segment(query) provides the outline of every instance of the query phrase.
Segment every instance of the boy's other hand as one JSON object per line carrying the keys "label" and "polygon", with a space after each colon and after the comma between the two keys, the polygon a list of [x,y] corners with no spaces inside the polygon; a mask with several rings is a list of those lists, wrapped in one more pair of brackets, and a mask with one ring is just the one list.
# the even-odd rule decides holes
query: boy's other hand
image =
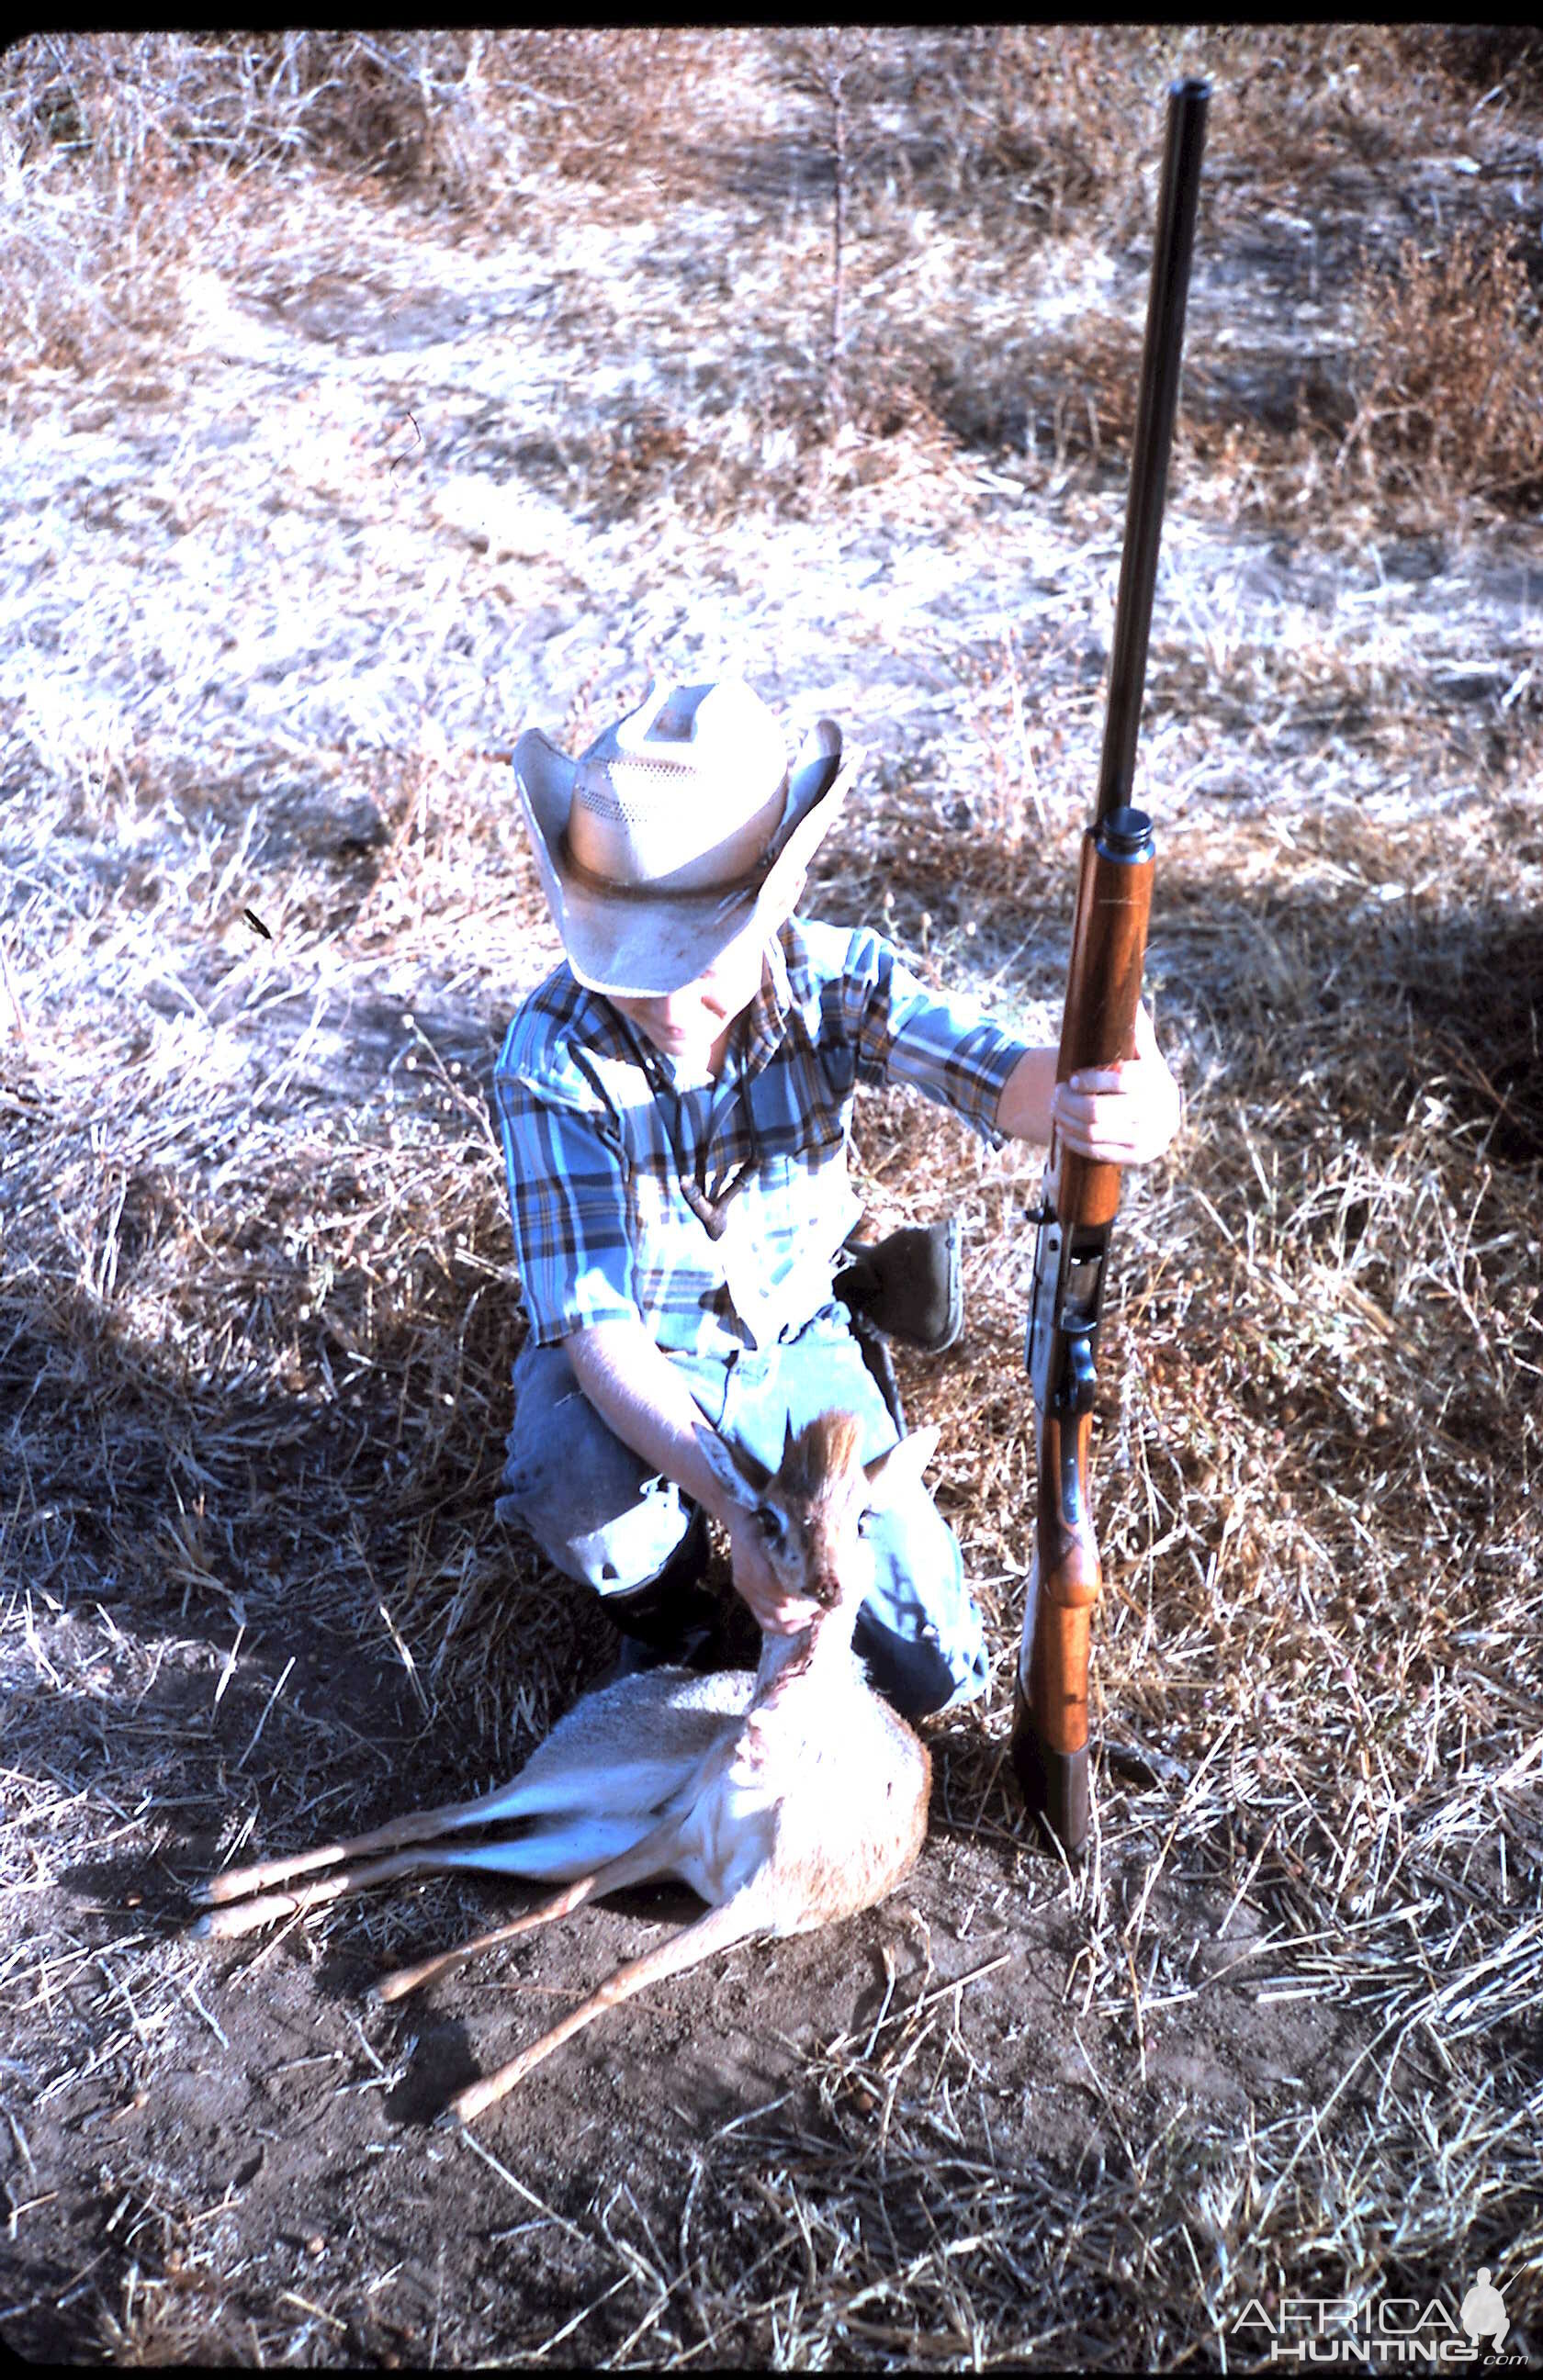
{"label": "boy's other hand", "polygon": [[1109,1067],[1082,1070],[1053,1088],[1050,1111],[1065,1147],[1085,1157],[1123,1165],[1149,1163],[1169,1147],[1178,1129],[1183,1109],[1179,1087],[1158,1046],[1150,1015],[1144,1002],[1136,1011],[1136,1056]]}

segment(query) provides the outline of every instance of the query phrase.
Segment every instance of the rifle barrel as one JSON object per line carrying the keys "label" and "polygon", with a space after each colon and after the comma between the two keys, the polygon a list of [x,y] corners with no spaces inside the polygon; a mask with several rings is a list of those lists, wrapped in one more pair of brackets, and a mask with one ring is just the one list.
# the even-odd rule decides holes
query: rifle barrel
{"label": "rifle barrel", "polygon": [[1097,809],[1098,822],[1131,801],[1171,444],[1179,385],[1185,307],[1189,282],[1209,85],[1188,77],[1172,85],[1139,390]]}

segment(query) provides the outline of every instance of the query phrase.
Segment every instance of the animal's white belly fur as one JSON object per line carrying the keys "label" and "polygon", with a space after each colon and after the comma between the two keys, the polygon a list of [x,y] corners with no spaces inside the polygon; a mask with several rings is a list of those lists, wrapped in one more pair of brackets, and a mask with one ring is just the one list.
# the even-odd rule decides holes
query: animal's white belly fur
{"label": "animal's white belly fur", "polygon": [[708,1902],[721,1905],[765,1866],[772,1849],[781,1798],[776,1779],[769,1775],[761,1762],[735,1757],[696,1800],[686,1827],[677,1865],[681,1876]]}
{"label": "animal's white belly fur", "polygon": [[[874,1783],[893,1774],[894,1754],[886,1716],[865,1695],[831,1698],[807,1693],[763,1706],[720,1755],[716,1772],[699,1778],[675,1870],[705,1900],[719,1905],[754,1879],[769,1932],[803,1930],[811,1882],[818,1874],[867,1870],[893,1829],[894,1811],[886,1794],[874,1799]],[[916,1785],[925,1791],[924,1768]]]}

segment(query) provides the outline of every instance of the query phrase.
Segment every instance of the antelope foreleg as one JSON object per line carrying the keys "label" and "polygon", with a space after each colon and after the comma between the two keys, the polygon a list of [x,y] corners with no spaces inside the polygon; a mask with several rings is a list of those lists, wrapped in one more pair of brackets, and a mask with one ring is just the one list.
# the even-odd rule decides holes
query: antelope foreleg
{"label": "antelope foreleg", "polygon": [[765,1918],[746,1894],[710,1911],[651,1952],[618,1969],[610,1980],[529,2047],[492,2075],[457,2095],[439,2119],[441,2124],[470,2121],[517,2085],[535,2067],[592,2021],[656,1981],[679,1973],[764,1928]]}
{"label": "antelope foreleg", "polygon": [[513,1921],[478,1936],[461,1945],[381,1977],[371,1995],[383,2002],[391,2002],[457,1967],[478,1954],[571,1913],[590,1898],[660,1876],[667,1868],[678,1845],[678,1822],[672,1818],[651,1831],[640,1843],[575,1881]]}

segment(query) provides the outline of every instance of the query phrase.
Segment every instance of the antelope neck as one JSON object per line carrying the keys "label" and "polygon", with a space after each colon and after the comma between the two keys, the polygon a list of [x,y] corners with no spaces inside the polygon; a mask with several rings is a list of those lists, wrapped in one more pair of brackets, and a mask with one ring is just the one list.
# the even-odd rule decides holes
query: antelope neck
{"label": "antelope neck", "polygon": [[822,1670],[835,1667],[851,1658],[851,1643],[857,1614],[855,1606],[847,1615],[840,1607],[819,1616],[804,1629],[789,1636],[763,1633],[760,1657],[750,1707],[754,1710],[777,1698],[778,1687],[809,1675],[817,1667]]}

